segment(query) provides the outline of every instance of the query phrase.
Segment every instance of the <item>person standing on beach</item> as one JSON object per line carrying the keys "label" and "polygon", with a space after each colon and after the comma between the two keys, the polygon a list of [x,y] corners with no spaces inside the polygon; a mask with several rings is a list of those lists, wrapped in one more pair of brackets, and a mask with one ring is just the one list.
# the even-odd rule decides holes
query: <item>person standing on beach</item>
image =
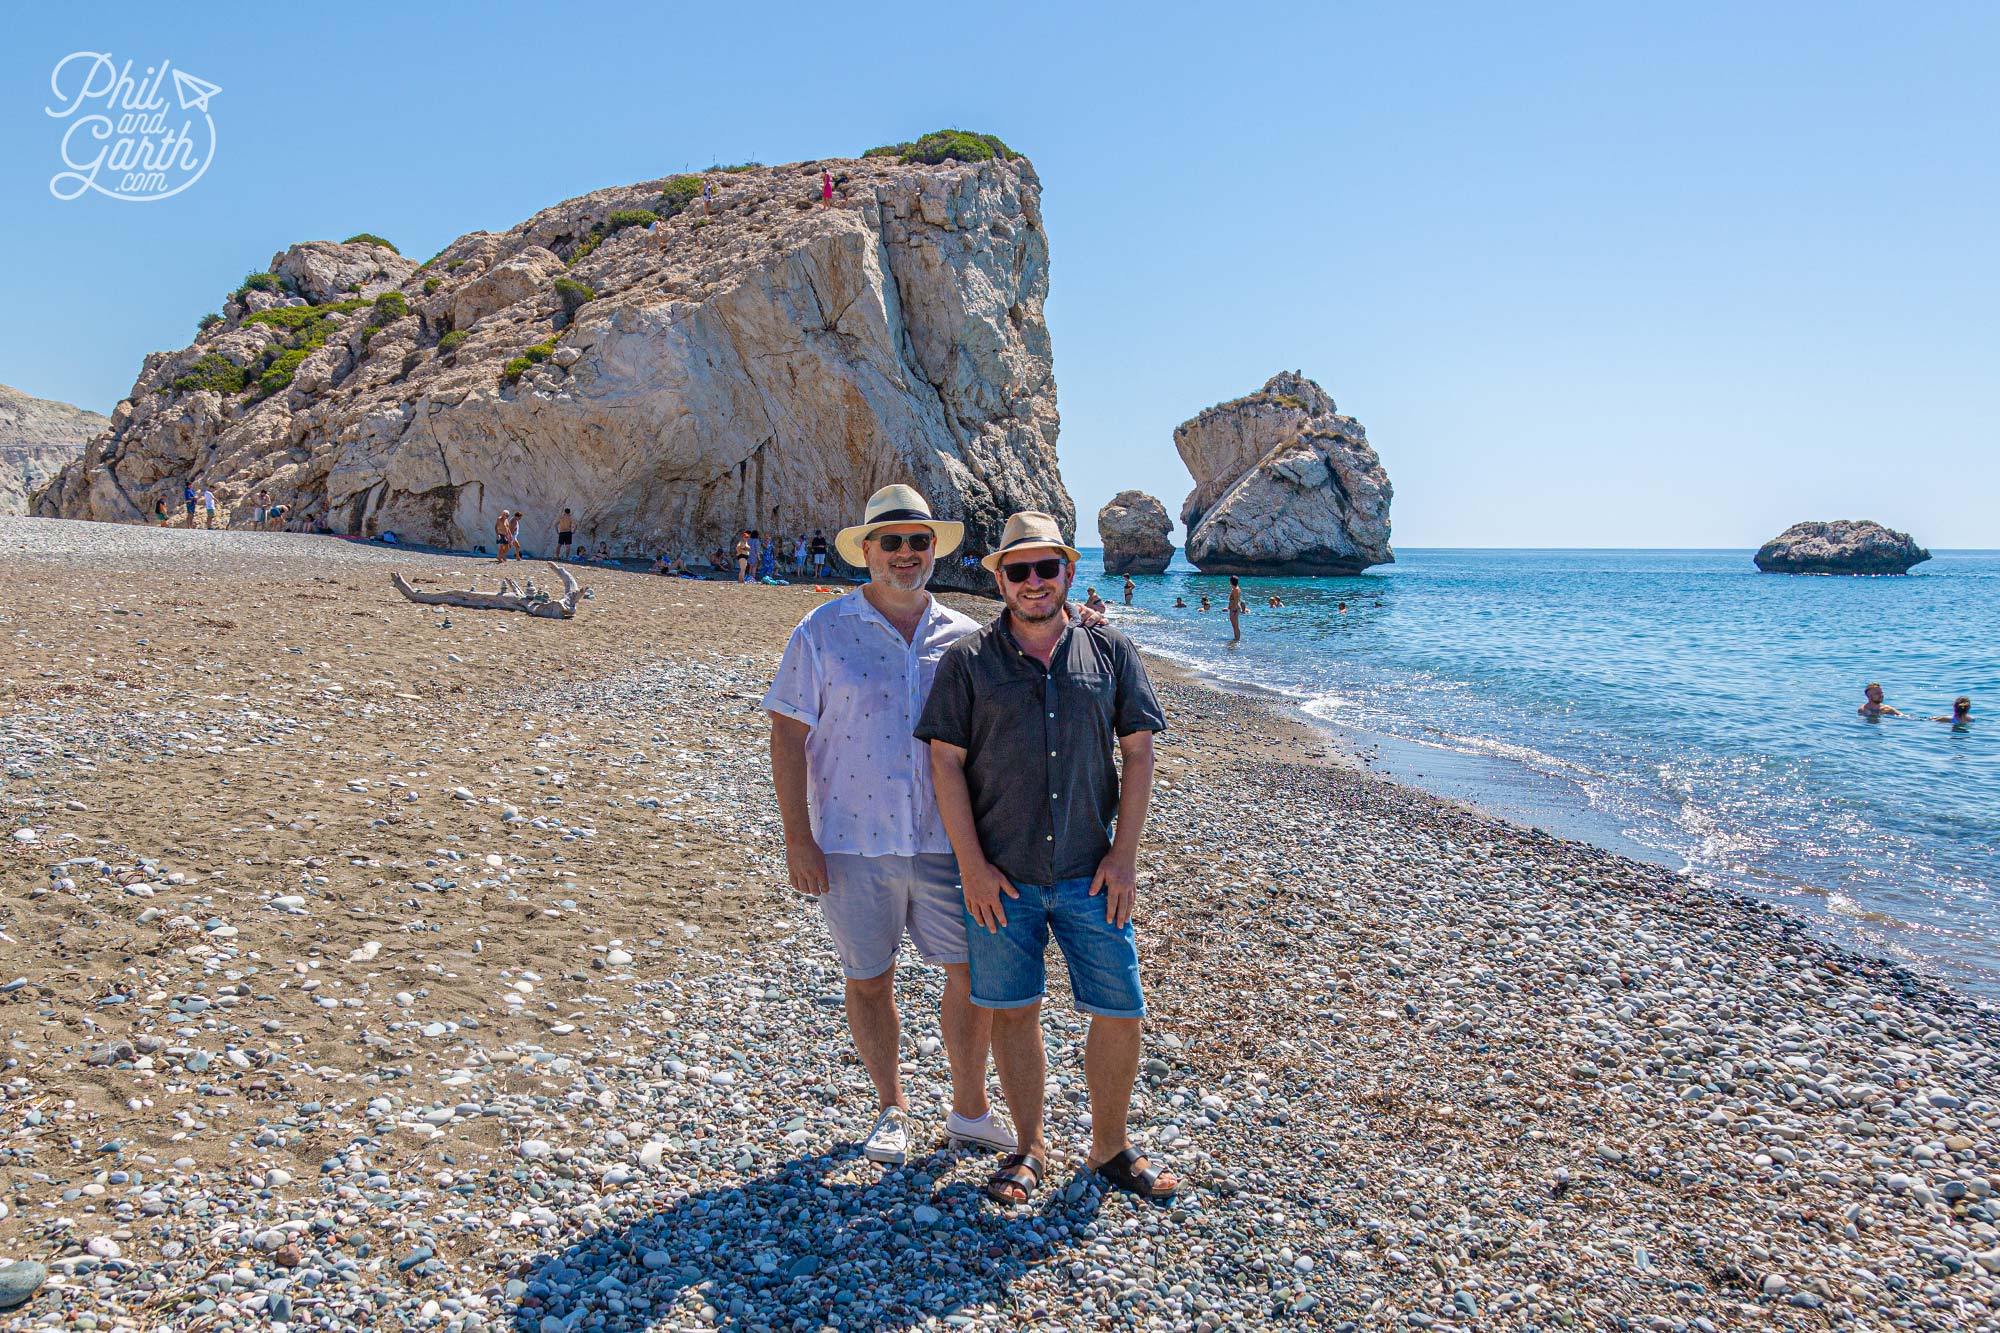
{"label": "person standing on beach", "polygon": [[809,546],[813,564],[813,573],[816,578],[823,578],[825,573],[828,544],[822,530],[815,527]]}
{"label": "person standing on beach", "polygon": [[575,521],[570,508],[566,507],[562,511],[557,523],[556,559],[566,559],[571,553],[575,525]]}
{"label": "person standing on beach", "polygon": [[1136,586],[1132,578],[1128,574],[1124,576],[1123,587],[1123,603],[1128,606],[1132,605]]}
{"label": "person standing on beach", "polygon": [[1230,575],[1229,580],[1229,590],[1227,610],[1232,628],[1232,643],[1239,643],[1241,638],[1240,618],[1246,608],[1238,576]]}
{"label": "person standing on beach", "polygon": [[495,523],[496,563],[504,563],[512,537],[512,518],[511,511],[503,509],[498,516]]}
{"label": "person standing on beach", "polygon": [[752,529],[749,533],[749,568],[748,581],[753,581],[760,577],[766,545],[760,531]]}
{"label": "person standing on beach", "polygon": [[1872,720],[1886,716],[1899,717],[1905,716],[1899,711],[1885,704],[1882,686],[1878,683],[1870,682],[1864,689],[1865,702],[1857,710],[1860,715]]}
{"label": "person standing on beach", "polygon": [[201,492],[200,499],[204,512],[204,527],[210,530],[214,529],[218,506],[216,497],[211,488],[204,487]]}
{"label": "person standing on beach", "polygon": [[821,201],[823,206],[830,206],[833,198],[833,182],[829,171],[823,168],[822,175]]}
{"label": "person standing on beach", "polygon": [[1063,950],[1076,1009],[1092,1015],[1084,1055],[1093,1144],[1086,1164],[1113,1186],[1150,1199],[1171,1199],[1179,1185],[1129,1142],[1126,1120],[1139,1062],[1144,1004],[1133,928],[1138,850],[1154,779],[1153,737],[1166,723],[1138,653],[1127,638],[1106,626],[1077,625],[1066,604],[1078,556],[1051,515],[1030,511],[1010,517],[997,550],[983,559],[1007,607],[1001,615],[945,652],[915,736],[929,743],[938,807],[958,859],[967,922],[973,1005],[992,1010],[994,1059],[1021,1144],[985,1184],[989,1198],[1006,1205],[1027,1203],[1046,1175],[1049,1149],[1043,1132],[1046,1057],[1040,1020],[1050,934]]}
{"label": "person standing on beach", "polygon": [[198,504],[198,494],[191,479],[184,483],[184,503],[187,527],[192,530],[196,524],[196,515]]}
{"label": "person standing on beach", "polygon": [[156,499],[154,514],[154,520],[164,527],[170,523],[170,518],[165,499],[161,497]]}
{"label": "person standing on beach", "polygon": [[749,530],[743,530],[734,547],[734,556],[738,571],[738,582],[748,582],[752,549],[752,536]]}
{"label": "person standing on beach", "polygon": [[271,503],[271,497],[268,490],[261,490],[257,493],[253,516],[254,526],[261,529],[265,526],[269,508]]}
{"label": "person standing on beach", "polygon": [[792,887],[817,899],[843,969],[850,1035],[879,1097],[879,1111],[862,1147],[869,1160],[899,1166],[907,1160],[909,1107],[900,1080],[900,1019],[893,994],[896,957],[907,932],[924,962],[947,973],[940,1022],[954,1089],[946,1129],[951,1139],[1012,1152],[1016,1140],[990,1106],[985,1085],[991,1018],[971,1003],[963,900],[950,843],[938,813],[926,745],[912,736],[941,656],[977,623],[941,604],[925,590],[936,556],[960,545],[963,525],[932,519],[927,501],[910,486],[890,485],[870,497],[862,524],[839,530],[834,543],[844,561],[868,571],[868,583],[811,611],[794,630],[762,705],[771,717],[771,758]]}
{"label": "person standing on beach", "polygon": [[792,557],[792,573],[795,578],[803,578],[806,573],[809,554],[808,540],[803,531],[799,536]]}

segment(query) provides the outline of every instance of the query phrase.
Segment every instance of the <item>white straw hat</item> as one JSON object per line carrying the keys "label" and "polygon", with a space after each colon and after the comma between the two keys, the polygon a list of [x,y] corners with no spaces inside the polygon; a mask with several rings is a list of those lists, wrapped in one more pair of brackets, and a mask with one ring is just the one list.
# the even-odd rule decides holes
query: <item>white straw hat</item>
{"label": "white straw hat", "polygon": [[1049,514],[1039,511],[1022,511],[1009,516],[999,546],[992,554],[982,557],[981,564],[990,571],[998,570],[1010,548],[1052,547],[1064,553],[1066,559],[1073,563],[1080,558],[1080,552],[1064,540],[1057,520]]}
{"label": "white straw hat", "polygon": [[841,529],[834,538],[835,550],[843,561],[856,568],[866,568],[866,558],[861,543],[880,528],[902,524],[924,524],[932,530],[935,538],[934,555],[941,557],[955,550],[963,540],[963,523],[933,519],[925,498],[911,486],[894,484],[876,491],[868,500],[863,523]]}

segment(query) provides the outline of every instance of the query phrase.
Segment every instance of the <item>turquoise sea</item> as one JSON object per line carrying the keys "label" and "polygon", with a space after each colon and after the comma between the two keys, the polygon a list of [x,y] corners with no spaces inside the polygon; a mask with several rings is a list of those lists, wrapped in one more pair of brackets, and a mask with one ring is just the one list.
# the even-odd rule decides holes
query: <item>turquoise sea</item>
{"label": "turquoise sea", "polygon": [[[1563,835],[1582,838],[1784,904],[1852,945],[1896,957],[1971,991],[2000,999],[2000,552],[1941,552],[1906,578],[1837,579],[1759,574],[1746,551],[1467,550],[1398,550],[1398,564],[1344,579],[1245,578],[1252,607],[1240,646],[1229,645],[1225,578],[1204,576],[1179,561],[1164,575],[1138,577],[1134,608],[1114,607],[1117,623],[1145,648],[1239,686],[1277,693],[1360,746],[1377,770]],[[1878,680],[1906,718],[1866,721],[1856,714],[1865,683]],[[1100,551],[1088,550],[1078,578],[1118,604],[1122,579],[1103,575]],[[1959,693],[1973,696],[1976,723],[1962,729],[1932,721]],[[1205,592],[1216,610],[1195,610]]]}

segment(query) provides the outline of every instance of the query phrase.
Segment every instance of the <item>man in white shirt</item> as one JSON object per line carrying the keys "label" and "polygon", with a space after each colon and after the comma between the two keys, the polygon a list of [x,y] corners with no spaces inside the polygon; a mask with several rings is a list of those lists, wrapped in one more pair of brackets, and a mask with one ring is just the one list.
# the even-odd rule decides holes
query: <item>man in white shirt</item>
{"label": "man in white shirt", "polygon": [[926,501],[911,487],[893,484],[871,496],[863,524],[841,529],[833,544],[845,562],[869,570],[869,583],[810,612],[794,631],[763,705],[772,718],[771,755],[792,887],[818,899],[844,971],[847,1015],[855,1046],[875,1085],[881,1110],[862,1148],[869,1159],[896,1166],[908,1160],[908,1108],[899,1076],[900,1021],[894,998],[895,962],[906,932],[924,961],[947,972],[940,1021],[954,1094],[946,1129],[950,1140],[1007,1152],[1016,1147],[1013,1134],[991,1108],[986,1089],[991,1014],[971,1004],[963,897],[954,856],[935,803],[927,746],[913,737],[939,659],[950,644],[977,628],[976,622],[939,604],[926,590],[935,557],[960,545],[964,525],[932,519]]}

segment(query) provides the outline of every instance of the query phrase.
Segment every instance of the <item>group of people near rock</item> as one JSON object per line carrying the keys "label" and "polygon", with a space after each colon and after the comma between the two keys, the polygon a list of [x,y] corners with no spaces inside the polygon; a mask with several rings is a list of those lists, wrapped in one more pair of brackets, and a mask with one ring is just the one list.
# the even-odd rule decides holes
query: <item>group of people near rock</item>
{"label": "group of people near rock", "polygon": [[[213,490],[206,486],[197,488],[191,478],[183,484],[184,527],[214,529],[220,521],[225,528],[230,525],[229,515],[223,511]],[[268,490],[261,490],[256,494],[250,526],[260,530],[286,530],[292,506],[274,502]],[[156,497],[152,517],[154,522],[162,526],[172,526],[173,518],[165,496]]]}
{"label": "group of people near rock", "polygon": [[[900,1081],[900,1021],[893,984],[904,935],[924,962],[945,971],[940,1023],[953,1088],[944,1128],[950,1141],[1004,1154],[983,1188],[1001,1206],[1028,1203],[1050,1170],[1044,1111],[1047,1062],[1040,1022],[1051,936],[1063,951],[1075,1008],[1092,1017],[1084,1054],[1092,1140],[1083,1164],[1111,1185],[1157,1201],[1173,1198],[1179,1183],[1131,1142],[1126,1128],[1146,1012],[1133,921],[1138,896],[1137,857],[1154,781],[1154,738],[1166,722],[1136,648],[1097,614],[1069,604],[1079,554],[1050,515],[1029,511],[1010,516],[996,550],[981,559],[1006,607],[987,627],[939,603],[926,589],[936,561],[962,545],[963,525],[936,519],[916,489],[894,484],[870,497],[862,522],[838,530],[832,545],[868,581],[812,610],[794,630],[762,705],[771,717],[770,751],[791,886],[818,901],[844,975],[849,1030],[880,1105],[861,1152],[892,1167],[908,1160],[913,1114]],[[989,1052],[1013,1126],[988,1099]]]}
{"label": "group of people near rock", "polygon": [[[1883,687],[1877,682],[1870,682],[1864,688],[1864,703],[1856,710],[1862,717],[1872,720],[1888,717],[1902,718],[1910,716],[1886,704]],[[1954,699],[1950,713],[1934,716],[1929,720],[1961,726],[1968,725],[1973,721],[1972,704],[1969,696],[1961,695]]]}
{"label": "group of people near rock", "polygon": [[[752,529],[741,530],[731,553],[739,582],[764,581],[779,582],[781,553],[789,551],[788,570],[793,577],[825,577],[829,547],[823,529],[815,528],[809,536],[802,533],[790,544],[781,536]],[[722,561],[716,561],[718,570],[727,567]]]}

